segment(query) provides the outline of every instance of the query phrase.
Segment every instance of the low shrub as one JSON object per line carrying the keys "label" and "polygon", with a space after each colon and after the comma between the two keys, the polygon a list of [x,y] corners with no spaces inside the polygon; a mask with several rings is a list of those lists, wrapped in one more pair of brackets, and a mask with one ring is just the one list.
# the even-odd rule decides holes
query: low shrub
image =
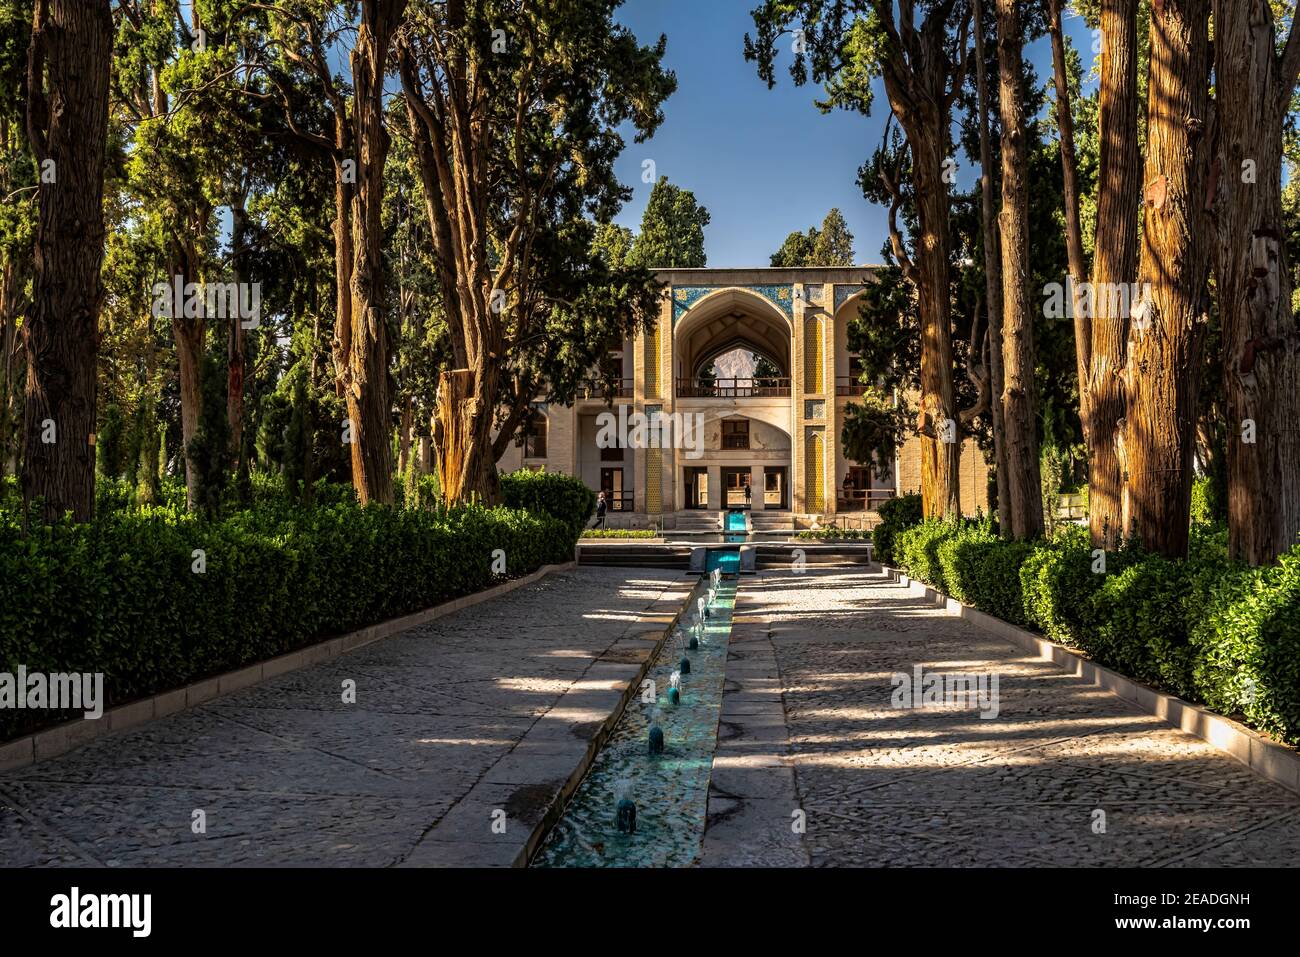
{"label": "low shrub", "polygon": [[872,530],[873,554],[874,560],[887,564],[894,564],[898,561],[893,551],[895,537],[900,531],[921,521],[922,517],[922,500],[919,494],[913,493],[895,497],[882,503],[877,510],[882,521]]}
{"label": "low shrub", "polygon": [[605,528],[603,529],[588,529],[584,530],[581,537],[585,539],[655,539],[660,535],[655,529],[621,529]]}
{"label": "low shrub", "polygon": [[[0,671],[13,673],[21,663],[31,672],[103,672],[108,705],[121,703],[294,650],[322,638],[409,613],[486,588],[502,577],[494,567],[494,550],[503,551],[506,577],[522,576],[544,564],[570,561],[576,535],[568,524],[548,515],[513,509],[472,506],[441,510],[360,507],[352,502],[296,508],[282,498],[273,498],[220,520],[204,520],[173,507],[108,511],[87,524],[36,525],[24,535],[19,510],[0,508]],[[0,710],[0,740],[61,718],[47,712]]]}
{"label": "low shrub", "polygon": [[795,537],[802,540],[825,541],[869,541],[873,538],[871,532],[858,529],[844,529],[833,527],[826,527],[814,529],[807,529],[799,531]]}
{"label": "low shrub", "polygon": [[560,473],[523,469],[500,477],[502,503],[508,507],[551,516],[562,522],[571,532],[576,540],[594,514],[596,507],[596,495],[578,478]]}
{"label": "low shrub", "polygon": [[1017,542],[1000,540],[987,523],[920,521],[895,533],[895,563],[915,577],[968,604],[1015,624],[1036,627],[1050,639],[1075,648],[1102,665],[1226,714],[1239,714],[1251,725],[1291,743],[1300,743],[1300,545],[1282,557],[1277,566],[1253,570],[1227,558],[1226,531],[1218,524],[1193,525],[1188,559],[1176,561],[1129,546],[1098,556],[1084,527],[1068,526],[1048,540]]}
{"label": "low shrub", "polygon": [[1213,586],[1207,612],[1192,626],[1190,640],[1194,650],[1193,678],[1197,692],[1211,708],[1229,714],[1241,714],[1248,723],[1293,743],[1300,742],[1300,545],[1281,557],[1279,565],[1264,569],[1234,567]]}

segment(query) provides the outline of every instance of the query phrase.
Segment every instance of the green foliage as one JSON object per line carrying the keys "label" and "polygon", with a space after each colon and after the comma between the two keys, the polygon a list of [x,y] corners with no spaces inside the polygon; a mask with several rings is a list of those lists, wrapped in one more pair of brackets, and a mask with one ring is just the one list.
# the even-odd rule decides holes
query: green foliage
{"label": "green foliage", "polygon": [[125,427],[120,407],[115,403],[110,402],[105,407],[96,438],[96,462],[98,475],[115,480],[123,474],[126,450],[125,445]]}
{"label": "green foliage", "polygon": [[799,531],[795,537],[803,540],[826,541],[870,541],[873,535],[870,531],[848,528],[832,527],[815,528]]}
{"label": "green foliage", "polygon": [[[1300,742],[1300,545],[1282,556],[1277,565],[1262,570],[1235,566],[1215,584],[1209,601],[1192,627],[1190,640],[1195,650],[1194,677],[1197,690],[1210,707],[1228,714],[1241,714],[1248,723],[1292,743]],[[1201,583],[1201,594],[1209,589]]]}
{"label": "green foliage", "polygon": [[[493,550],[504,550],[508,577],[524,575],[544,564],[570,561],[576,535],[568,524],[544,514],[469,506],[448,510],[361,508],[353,502],[323,502],[332,496],[322,490],[313,509],[300,508],[271,485],[251,508],[218,521],[185,512],[183,506],[106,510],[88,524],[39,525],[23,534],[20,507],[9,495],[0,500],[0,671],[85,672],[103,672],[108,704],[119,704],[294,650],[309,643],[475,592],[494,583]],[[0,710],[0,740],[60,716],[40,712]],[[130,490],[115,485],[103,494],[124,505]],[[193,572],[195,549],[205,553],[206,571]]]}
{"label": "green foliage", "polygon": [[219,513],[229,477],[228,472],[230,432],[226,403],[227,378],[224,364],[205,354],[202,362],[201,373],[202,398],[198,429],[187,448],[187,455],[196,476],[195,507],[211,517]]}
{"label": "green foliage", "polygon": [[1239,714],[1253,726],[1294,744],[1300,741],[1300,545],[1283,557],[1277,566],[1255,570],[1229,560],[1223,529],[1195,526],[1188,559],[1177,561],[1130,547],[1107,554],[1104,573],[1093,569],[1096,560],[1085,530],[1072,525],[1048,541],[1016,542],[1000,540],[986,523],[917,522],[897,533],[893,550],[896,563],[910,574],[963,602],[1018,625],[1037,628],[1053,640],[1076,649],[1100,664],[1226,714]]}
{"label": "green foliage", "polygon": [[[1086,639],[1087,611],[1093,594],[1104,584],[1105,575],[1093,572],[1094,559],[1086,529],[1071,525],[1042,545],[1026,558],[1020,572],[1025,617],[1052,640],[1077,647]],[[1106,556],[1108,572],[1117,571],[1121,556],[1112,552]]]}
{"label": "green foliage", "polygon": [[805,233],[796,231],[789,234],[778,252],[770,256],[770,266],[778,267],[853,266],[854,262],[853,237],[839,208],[832,208],[819,227],[812,227]]}
{"label": "green foliage", "polygon": [[895,497],[881,504],[878,509],[881,521],[872,531],[872,538],[874,545],[873,556],[877,562],[891,564],[897,561],[893,549],[895,538],[900,531],[921,521],[922,515],[922,500],[919,494],[913,493]]}
{"label": "green foliage", "polygon": [[523,469],[503,476],[500,481],[502,502],[509,508],[522,509],[538,514],[547,515],[560,521],[570,531],[572,539],[580,535],[596,509],[596,495],[578,478],[558,473],[549,473],[542,470]]}
{"label": "green foliage", "polygon": [[580,536],[584,539],[655,539],[660,534],[654,529],[623,529],[605,528],[603,529],[585,529]]}
{"label": "green foliage", "polygon": [[1217,525],[1227,523],[1226,481],[1216,481],[1216,476],[1199,476],[1193,480],[1191,503],[1191,520],[1194,524],[1207,525]]}
{"label": "green foliage", "polygon": [[948,590],[943,567],[938,554],[939,546],[960,532],[960,525],[941,519],[927,519],[907,528],[897,535],[893,548],[895,559],[900,566],[906,569],[911,576],[926,582],[943,592]]}
{"label": "green foliage", "polygon": [[640,231],[633,242],[629,257],[632,264],[651,269],[682,268],[703,268],[707,262],[704,245],[704,228],[711,222],[707,209],[698,203],[692,191],[671,184],[666,177],[661,177],[653,188],[644,213]]}

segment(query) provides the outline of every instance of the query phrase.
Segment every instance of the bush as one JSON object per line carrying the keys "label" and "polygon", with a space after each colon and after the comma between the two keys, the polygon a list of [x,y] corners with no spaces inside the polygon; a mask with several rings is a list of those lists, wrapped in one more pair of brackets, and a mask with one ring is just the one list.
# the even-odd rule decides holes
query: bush
{"label": "bush", "polygon": [[[464,507],[448,510],[401,509],[341,503],[303,509],[277,496],[216,522],[167,507],[109,511],[87,524],[38,525],[24,537],[20,510],[0,509],[0,671],[14,672],[20,663],[31,672],[103,672],[108,704],[118,704],[291,651],[325,637],[412,612],[486,588],[501,577],[492,570],[494,549],[504,550],[507,576],[520,576],[544,564],[571,561],[575,536],[567,525],[550,516],[503,508]],[[0,710],[0,740],[60,718],[50,712]],[[202,549],[205,568],[195,573],[196,550]]]}
{"label": "bush", "polygon": [[961,525],[940,519],[931,519],[920,522],[906,529],[896,537],[894,552],[898,562],[913,577],[925,582],[942,591],[947,590],[942,568],[938,555],[938,548],[943,542],[959,533]]}
{"label": "bush", "polygon": [[[1039,545],[1024,560],[1020,573],[1025,619],[1054,641],[1080,648],[1090,623],[1089,612],[1093,595],[1105,583],[1106,575],[1093,571],[1095,561],[1087,530],[1078,526],[1067,526],[1049,541]],[[1106,560],[1108,573],[1116,572],[1123,561],[1118,553],[1107,553]]]}
{"label": "bush", "polygon": [[855,529],[844,529],[833,527],[826,527],[814,529],[807,529],[799,531],[795,537],[802,540],[827,541],[868,541],[872,539],[872,532]]}
{"label": "bush", "polygon": [[500,482],[503,504],[510,508],[523,509],[535,513],[548,515],[561,521],[571,532],[573,539],[579,536],[594,514],[596,506],[596,496],[579,478],[559,473],[549,473],[542,470],[524,469],[501,476]]}
{"label": "bush", "polygon": [[654,539],[660,536],[655,529],[623,529],[606,528],[602,529],[585,529],[580,536],[585,539]]}
{"label": "bush", "polygon": [[878,509],[881,521],[872,531],[873,553],[875,560],[884,564],[894,564],[897,560],[893,550],[895,537],[900,531],[921,521],[922,517],[922,500],[919,494],[913,493],[896,497],[882,503]]}
{"label": "bush", "polygon": [[987,523],[920,521],[896,533],[896,563],[915,577],[968,604],[1013,623],[1039,628],[1050,639],[1077,649],[1100,664],[1226,714],[1240,714],[1251,725],[1291,743],[1300,743],[1300,545],[1282,558],[1278,566],[1253,570],[1228,559],[1226,533],[1220,525],[1194,525],[1188,559],[1175,561],[1131,546],[1106,554],[1105,574],[1094,571],[1095,559],[1086,528],[1069,526],[1048,541],[1014,542],[999,540]]}
{"label": "bush", "polygon": [[1265,569],[1248,569],[1235,565],[1213,588],[1207,612],[1192,626],[1190,640],[1195,652],[1193,676],[1197,692],[1210,707],[1228,714],[1240,713],[1252,725],[1292,743],[1300,742],[1300,545],[1281,557],[1279,565]]}

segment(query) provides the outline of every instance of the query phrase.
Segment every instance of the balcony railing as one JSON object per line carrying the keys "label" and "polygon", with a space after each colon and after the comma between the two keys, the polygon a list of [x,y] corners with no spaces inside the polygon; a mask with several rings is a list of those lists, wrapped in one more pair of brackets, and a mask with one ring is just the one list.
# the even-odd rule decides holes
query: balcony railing
{"label": "balcony railing", "polygon": [[596,380],[590,380],[581,384],[577,392],[577,398],[584,399],[623,398],[631,398],[633,394],[633,386],[634,380],[630,378],[613,380],[612,386],[607,387],[603,382]]}
{"label": "balcony railing", "polygon": [[790,395],[791,381],[787,376],[766,378],[720,378],[716,379],[682,378],[677,379],[677,398],[739,398],[762,397],[786,397]]}
{"label": "balcony railing", "polygon": [[851,376],[841,376],[836,378],[836,396],[862,396],[866,393],[868,386]]}
{"label": "balcony railing", "polygon": [[892,489],[855,489],[841,488],[838,493],[837,506],[837,511],[848,512],[876,511],[882,503],[895,497],[896,492]]}

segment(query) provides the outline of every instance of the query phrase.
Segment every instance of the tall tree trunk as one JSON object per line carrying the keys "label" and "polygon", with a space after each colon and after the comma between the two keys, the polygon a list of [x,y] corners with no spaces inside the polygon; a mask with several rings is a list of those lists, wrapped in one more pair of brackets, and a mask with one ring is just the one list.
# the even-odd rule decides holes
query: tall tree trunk
{"label": "tall tree trunk", "polygon": [[1081,288],[1087,277],[1080,216],[1080,206],[1071,97],[1066,65],[1066,50],[1062,25],[1061,0],[1049,0],[1049,29],[1051,36],[1056,104],[1055,114],[1058,128],[1063,178],[1063,192],[1067,255],[1075,334],[1077,379],[1079,384],[1080,418],[1086,444],[1088,440],[1090,393],[1086,386],[1091,360],[1091,313],[1082,301]]}
{"label": "tall tree trunk", "polygon": [[1283,59],[1277,56],[1273,17],[1267,0],[1216,0],[1214,5],[1217,108],[1220,174],[1215,207],[1218,225],[1216,277],[1222,329],[1228,428],[1227,456],[1229,545],[1231,556],[1257,565],[1269,563],[1296,544],[1300,533],[1300,340],[1291,306],[1292,282],[1283,233],[1281,179],[1284,119],[1289,111],[1300,59],[1300,29],[1294,23]]}
{"label": "tall tree trunk", "polygon": [[414,411],[412,399],[409,394],[402,398],[399,428],[399,446],[398,473],[403,475],[407,472],[412,445],[414,418]]}
{"label": "tall tree trunk", "polygon": [[357,148],[356,189],[353,202],[353,266],[351,278],[351,335],[346,400],[352,428],[353,483],[362,504],[373,501],[390,504],[394,501],[391,447],[391,377],[389,367],[390,338],[384,315],[382,205],[384,197],[384,167],[390,140],[384,124],[384,81],[386,61],[394,33],[404,14],[406,0],[364,0],[351,62],[354,92],[353,115],[354,142]]}
{"label": "tall tree trunk", "polygon": [[1001,239],[1004,318],[1002,346],[1005,382],[1002,397],[1013,538],[1030,539],[1042,535],[1044,525],[1035,404],[1033,315],[1029,292],[1029,211],[1024,98],[1022,88],[1022,30],[1015,0],[996,0],[998,27],[999,94],[1002,171],[1002,207],[999,219]]}
{"label": "tall tree trunk", "polygon": [[918,198],[919,247],[925,251],[917,256],[919,313],[921,324],[921,364],[920,373],[922,420],[920,432],[922,495],[926,517],[955,517],[961,513],[959,481],[960,443],[956,425],[958,414],[955,390],[951,333],[951,297],[949,279],[949,195],[939,173],[947,151],[937,138],[913,144],[913,158]]}
{"label": "tall tree trunk", "polygon": [[452,370],[442,373],[436,400],[434,439],[437,469],[442,496],[447,501],[458,502],[476,499],[487,504],[495,504],[499,491],[491,433],[492,413],[492,397],[497,394],[496,372],[491,365],[482,365],[479,370]]}
{"label": "tall tree trunk", "polygon": [[22,346],[19,322],[22,313],[23,273],[17,261],[10,259],[0,266],[0,475],[16,474],[21,431],[19,427],[21,410],[18,370]]}
{"label": "tall tree trunk", "polygon": [[[181,406],[182,448],[180,452],[185,464],[187,507],[192,510],[197,507],[198,475],[190,457],[190,445],[198,433],[203,401],[202,380],[202,364],[206,331],[206,300],[201,294],[197,296],[193,315],[187,315],[187,298],[184,294],[172,298],[170,315],[177,356]],[[172,263],[167,278],[175,291],[178,282],[182,292],[192,284],[201,289],[201,278],[198,248],[189,238],[176,241],[173,245]]]}
{"label": "tall tree trunk", "polygon": [[[921,454],[921,486],[924,514],[928,517],[960,515],[960,411],[957,406],[951,333],[950,255],[951,251],[949,186],[943,175],[949,157],[951,104],[964,74],[964,61],[955,66],[948,60],[948,22],[941,11],[931,11],[917,32],[911,25],[912,9],[903,11],[909,38],[905,43],[894,29],[893,4],[877,0],[877,16],[891,25],[882,68],[885,88],[893,112],[903,127],[911,153],[916,202],[917,234],[914,238],[914,262],[906,255],[895,220],[900,197],[894,184],[895,204],[890,216],[891,240],[896,257],[917,289],[921,336],[919,441]],[[958,37],[958,54],[964,58],[968,13]]]}
{"label": "tall tree trunk", "polygon": [[48,522],[69,511],[78,522],[93,517],[94,497],[98,322],[103,293],[100,272],[104,252],[103,183],[113,36],[110,0],[36,0],[28,66],[28,133],[39,170],[54,175],[40,186],[34,246],[33,302],[24,328],[27,363],[23,500],[43,499],[42,515]]}
{"label": "tall tree trunk", "polygon": [[1115,548],[1123,532],[1122,503],[1123,475],[1119,450],[1124,414],[1123,374],[1128,327],[1128,311],[1114,308],[1120,298],[1108,293],[1122,285],[1127,289],[1136,277],[1141,176],[1138,142],[1137,16],[1139,0],[1102,0],[1100,23],[1102,38],[1098,100],[1099,150],[1099,183],[1092,278],[1093,298],[1089,365],[1086,381],[1080,383],[1080,392],[1087,392],[1088,422],[1085,438],[1089,449],[1089,518],[1092,543],[1095,547]]}
{"label": "tall tree trunk", "polygon": [[1123,506],[1126,536],[1139,538],[1148,548],[1168,556],[1180,557],[1187,553],[1193,454],[1203,340],[1208,314],[1208,226],[1205,215],[1210,153],[1206,127],[1209,121],[1209,0],[1164,0],[1152,13],[1145,180],[1146,189],[1139,282],[1141,298],[1132,313],[1125,373],[1126,411],[1123,437],[1124,493]]}
{"label": "tall tree trunk", "polygon": [[977,79],[981,175],[981,193],[988,321],[989,361],[991,381],[991,415],[998,502],[997,507],[1000,533],[1005,537],[1011,535],[1012,528],[1010,487],[1005,442],[1005,428],[1002,402],[1004,375],[1002,354],[1003,326],[1002,279],[1000,245],[993,196],[994,181],[992,165],[988,109],[988,98],[982,5],[980,0],[973,1]]}
{"label": "tall tree trunk", "polygon": [[[243,316],[237,314],[229,317],[227,340],[228,367],[227,412],[230,434],[231,465],[238,467],[243,459],[243,423],[244,383],[246,371],[246,355]],[[247,213],[245,208],[246,190],[233,197],[231,202],[232,278],[241,290],[247,277],[244,263],[247,239]]]}

